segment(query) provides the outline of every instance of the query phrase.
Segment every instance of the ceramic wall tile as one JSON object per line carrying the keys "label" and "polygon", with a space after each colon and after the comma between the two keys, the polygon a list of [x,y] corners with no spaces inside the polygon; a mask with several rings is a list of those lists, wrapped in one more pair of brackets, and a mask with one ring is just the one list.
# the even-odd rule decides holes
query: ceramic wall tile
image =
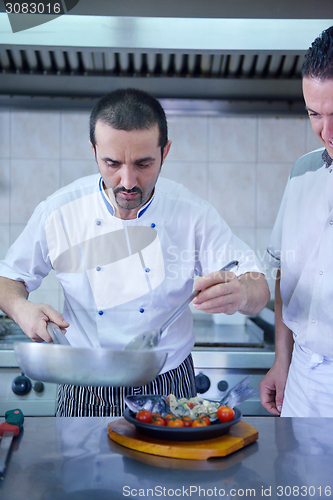
{"label": "ceramic wall tile", "polygon": [[178,161],[205,161],[207,157],[207,147],[208,117],[181,116],[170,116],[168,119],[169,138],[172,142],[171,148],[168,157],[169,160]]}
{"label": "ceramic wall tile", "polygon": [[256,222],[255,205],[255,196],[256,164],[247,162],[241,163],[216,163],[211,162],[209,165],[208,188],[208,201],[214,206],[230,226],[255,226]]}
{"label": "ceramic wall tile", "polygon": [[10,189],[10,163],[9,159],[4,159],[0,158],[0,223],[9,223],[9,211]]}
{"label": "ceramic wall tile", "polygon": [[39,303],[51,305],[55,310],[59,311],[60,309],[59,299],[59,295],[58,291],[46,290],[40,288],[30,293],[29,298],[30,301],[35,303]]}
{"label": "ceramic wall tile", "polygon": [[64,294],[62,288],[63,287],[59,287],[58,294],[58,311],[63,314],[64,304]]}
{"label": "ceramic wall tile", "polygon": [[61,158],[65,160],[68,159],[86,159],[90,160],[94,158],[93,152],[89,144],[89,120],[90,112],[67,112],[65,111],[61,113]]}
{"label": "ceramic wall tile", "polygon": [[58,158],[60,153],[60,116],[59,112],[53,112],[35,111],[31,112],[21,111],[11,111],[10,139],[10,154],[12,158],[44,158],[48,160]]}
{"label": "ceramic wall tile", "polygon": [[265,259],[266,249],[269,244],[271,234],[273,227],[267,227],[265,228],[258,228],[257,231],[257,252],[256,250],[258,260],[260,261],[263,267],[266,277],[267,282],[268,282],[272,298],[274,298],[275,292],[275,286],[276,268],[271,267],[266,263],[264,259]]}
{"label": "ceramic wall tile", "polygon": [[184,162],[166,161],[161,170],[161,176],[173,180],[182,184],[195,194],[206,200],[207,198],[207,166],[205,162]]}
{"label": "ceramic wall tile", "polygon": [[10,224],[9,237],[9,244],[12,245],[23,231],[26,226],[26,224],[16,224],[12,223]]}
{"label": "ceramic wall tile", "polygon": [[301,117],[259,117],[258,150],[258,158],[260,162],[275,162],[290,161],[295,162],[301,156],[306,153],[306,128],[307,118]]}
{"label": "ceramic wall tile", "polygon": [[256,160],[257,142],[256,138],[257,132],[257,117],[252,117],[240,116],[234,117],[211,117],[209,120],[209,160],[212,161],[224,162],[228,161],[233,162],[238,162],[247,161],[252,162]]}
{"label": "ceramic wall tile", "polygon": [[235,235],[248,245],[251,249],[251,250],[255,251],[256,249],[256,231],[255,227],[243,227],[231,226],[231,229]]}
{"label": "ceramic wall tile", "polygon": [[74,181],[82,177],[98,173],[99,171],[97,164],[93,158],[87,160],[82,159],[80,160],[60,160],[60,185],[65,186]]}
{"label": "ceramic wall tile", "polygon": [[43,279],[40,289],[52,291],[58,291],[61,287],[61,286],[55,274],[55,271],[51,270],[47,276]]}
{"label": "ceramic wall tile", "polygon": [[293,163],[258,163],[257,190],[257,194],[256,198],[257,204],[257,226],[269,226],[274,224],[280,205],[282,198]]}
{"label": "ceramic wall tile", "polygon": [[323,147],[323,144],[315,134],[312,129],[312,127],[309,118],[306,125],[306,152],[309,152],[317,149]]}
{"label": "ceramic wall tile", "polygon": [[32,214],[36,206],[48,196],[59,188],[59,160],[43,159],[39,160],[25,159],[23,169],[21,160],[12,160],[11,165],[11,186],[10,209],[10,219],[11,223],[26,223]]}
{"label": "ceramic wall tile", "polygon": [[8,250],[9,246],[9,224],[0,224],[0,260],[4,259]]}
{"label": "ceramic wall tile", "polygon": [[0,158],[8,158],[10,155],[10,111],[6,111],[2,110],[4,111],[0,111]]}

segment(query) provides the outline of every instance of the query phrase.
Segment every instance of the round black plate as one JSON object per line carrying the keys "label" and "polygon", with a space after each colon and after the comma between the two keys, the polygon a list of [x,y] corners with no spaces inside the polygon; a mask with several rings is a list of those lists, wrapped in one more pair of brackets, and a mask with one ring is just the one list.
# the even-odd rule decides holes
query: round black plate
{"label": "round black plate", "polygon": [[213,422],[210,426],[194,428],[177,428],[160,426],[139,422],[135,417],[136,414],[127,408],[125,408],[124,417],[127,421],[135,425],[137,431],[147,436],[159,439],[175,441],[190,441],[210,439],[221,436],[229,431],[230,427],[240,421],[242,417],[241,412],[236,408],[234,408],[235,413],[235,417],[232,421],[225,423],[219,421]]}

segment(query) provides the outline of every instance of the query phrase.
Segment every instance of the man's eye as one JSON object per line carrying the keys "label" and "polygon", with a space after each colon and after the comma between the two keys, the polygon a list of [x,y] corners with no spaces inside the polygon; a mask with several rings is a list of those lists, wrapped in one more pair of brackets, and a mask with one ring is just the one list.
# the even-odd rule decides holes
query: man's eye
{"label": "man's eye", "polygon": [[149,164],[137,164],[138,167],[143,169],[149,167]]}

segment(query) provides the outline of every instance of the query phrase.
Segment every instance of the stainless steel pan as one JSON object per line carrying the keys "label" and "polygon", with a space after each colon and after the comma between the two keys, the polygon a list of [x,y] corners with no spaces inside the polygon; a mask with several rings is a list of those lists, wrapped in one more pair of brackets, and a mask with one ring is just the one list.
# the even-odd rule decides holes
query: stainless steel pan
{"label": "stainless steel pan", "polygon": [[140,386],[151,382],[159,374],[165,363],[167,356],[166,352],[151,350],[134,351],[114,350],[107,348],[95,349],[71,347],[66,338],[57,325],[49,322],[48,330],[55,343],[14,342],[14,350],[16,358],[22,372],[33,379],[46,382],[94,386]]}

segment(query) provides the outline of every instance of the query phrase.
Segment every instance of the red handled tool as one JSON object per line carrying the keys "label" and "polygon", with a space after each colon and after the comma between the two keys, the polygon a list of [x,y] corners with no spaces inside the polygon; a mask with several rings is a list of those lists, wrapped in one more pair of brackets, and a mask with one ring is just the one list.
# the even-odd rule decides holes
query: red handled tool
{"label": "red handled tool", "polygon": [[0,445],[0,474],[3,474],[6,466],[6,462],[13,438],[19,434],[23,425],[24,419],[23,413],[18,409],[10,410],[5,413],[5,422],[0,424],[0,434],[1,438]]}

